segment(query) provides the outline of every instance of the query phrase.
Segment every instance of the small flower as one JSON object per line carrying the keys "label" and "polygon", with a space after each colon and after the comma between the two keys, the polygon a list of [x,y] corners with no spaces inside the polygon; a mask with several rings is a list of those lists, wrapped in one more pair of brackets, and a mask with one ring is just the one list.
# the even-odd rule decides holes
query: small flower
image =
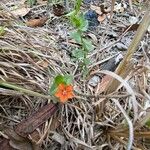
{"label": "small flower", "polygon": [[55,96],[59,98],[60,100],[60,102],[64,103],[69,99],[74,97],[73,90],[73,86],[71,85],[59,84],[59,85],[55,94]]}

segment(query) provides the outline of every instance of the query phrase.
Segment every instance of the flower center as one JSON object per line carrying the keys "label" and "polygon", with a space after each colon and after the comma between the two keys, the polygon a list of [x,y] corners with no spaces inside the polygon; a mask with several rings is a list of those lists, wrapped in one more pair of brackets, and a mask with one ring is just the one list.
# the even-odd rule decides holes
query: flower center
{"label": "flower center", "polygon": [[65,95],[67,94],[67,91],[65,90],[63,90],[62,94]]}

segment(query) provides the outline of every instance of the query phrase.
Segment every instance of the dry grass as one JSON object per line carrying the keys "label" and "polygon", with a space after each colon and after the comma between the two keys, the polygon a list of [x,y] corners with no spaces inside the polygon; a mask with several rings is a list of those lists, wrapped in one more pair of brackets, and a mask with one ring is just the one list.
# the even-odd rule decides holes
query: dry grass
{"label": "dry grass", "polygon": [[[111,49],[116,42],[117,42],[121,39],[112,42],[105,37],[100,38],[100,35],[97,36],[98,42],[102,44],[96,48],[94,52],[89,55],[93,63],[90,67],[90,70],[94,70],[94,75],[107,74],[118,80],[121,84],[113,93],[106,95],[101,95],[97,93],[95,88],[89,86],[88,81],[93,75],[92,73],[86,80],[82,79],[81,72],[77,62],[71,60],[70,54],[72,49],[72,43],[68,42],[68,32],[72,29],[64,18],[53,17],[48,20],[45,26],[36,28],[27,27],[23,22],[17,19],[8,12],[4,3],[0,11],[0,18],[1,26],[5,26],[6,33],[2,36],[0,36],[0,80],[8,82],[39,93],[43,95],[48,95],[49,86],[51,85],[54,77],[58,74],[71,73],[74,77],[74,87],[78,94],[74,99],[61,106],[59,112],[60,116],[58,121],[61,125],[54,131],[49,131],[52,122],[57,120],[53,118],[45,124],[45,129],[43,129],[40,141],[45,149],[90,149],[105,149],[103,150],[112,149],[118,150],[125,149],[130,149],[130,147],[135,150],[146,150],[150,149],[150,142],[146,139],[150,139],[149,128],[145,124],[149,119],[150,95],[150,60],[149,33],[145,34],[144,38],[139,47],[141,51],[137,50],[132,59],[134,64],[124,80],[113,72],[100,70],[99,65],[108,58],[113,55],[118,53],[115,49],[112,53]],[[1,111],[0,116],[0,130],[2,135],[4,126],[13,126],[37,109],[45,104],[48,99],[37,96],[30,96],[30,94],[24,94],[17,91],[6,88],[0,85],[0,107]],[[39,13],[45,11],[46,7],[41,6]],[[48,101],[53,100],[50,96]],[[101,39],[106,38],[105,42]],[[123,33],[121,37],[126,36]],[[127,52],[121,52],[123,55]],[[108,28],[112,28],[110,24]],[[46,132],[50,133],[45,135]],[[133,32],[131,36],[133,37]]]}

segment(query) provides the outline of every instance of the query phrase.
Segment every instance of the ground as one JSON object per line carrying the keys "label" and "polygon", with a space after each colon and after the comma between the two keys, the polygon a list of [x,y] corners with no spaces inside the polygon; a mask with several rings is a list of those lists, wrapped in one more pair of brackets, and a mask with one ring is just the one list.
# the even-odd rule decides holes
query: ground
{"label": "ground", "polygon": [[[130,59],[126,61],[125,68],[120,67],[128,52],[131,46],[139,27],[142,23],[144,16],[148,10],[149,1],[140,0],[134,1],[116,0],[113,13],[111,15],[111,7],[113,4],[111,0],[95,0],[91,1],[83,0],[80,11],[84,13],[89,25],[88,30],[84,32],[84,37],[92,42],[94,49],[88,53],[87,57],[89,58],[88,73],[85,77],[80,60],[76,60],[73,54],[75,49],[80,47],[80,43],[76,42],[69,34],[76,29],[65,15],[65,12],[71,12],[74,8],[75,1],[58,2],[48,2],[43,0],[39,0],[32,6],[27,0],[1,0],[0,5],[0,111],[0,149],[18,149],[22,150],[31,149],[60,149],[64,150],[77,149],[82,150],[93,149],[116,150],[127,149],[142,150],[146,150],[150,149],[149,113],[150,101],[150,75],[149,71],[150,59],[150,27],[145,29],[144,35],[138,44],[136,50]],[[55,78],[59,74],[63,75],[70,74],[73,78],[74,97],[63,103],[56,101],[56,97],[50,94],[50,90]],[[148,17],[147,22],[150,22],[150,15]],[[116,72],[121,68],[121,73]],[[118,80],[120,84],[115,81]]]}

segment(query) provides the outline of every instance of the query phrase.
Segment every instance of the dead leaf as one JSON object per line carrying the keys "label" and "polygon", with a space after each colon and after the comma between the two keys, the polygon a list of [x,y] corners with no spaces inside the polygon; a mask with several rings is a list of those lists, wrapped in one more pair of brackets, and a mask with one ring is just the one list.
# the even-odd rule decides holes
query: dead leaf
{"label": "dead leaf", "polygon": [[42,130],[43,126],[41,125],[40,127],[29,135],[29,137],[32,142],[37,143],[41,137],[40,131]]}
{"label": "dead leaf", "polygon": [[44,60],[37,62],[38,65],[44,68],[47,68],[49,64],[48,61]]}
{"label": "dead leaf", "polygon": [[110,19],[111,18],[111,14],[109,13],[107,13],[107,18]]}
{"label": "dead leaf", "polygon": [[52,121],[50,128],[51,131],[53,131],[58,128],[61,124],[60,121],[57,121],[61,119],[61,117],[60,113],[56,114],[55,114]]}
{"label": "dead leaf", "polygon": [[12,11],[10,12],[15,16],[24,16],[28,14],[30,10],[30,8],[28,8],[22,7],[24,8],[20,8]]}
{"label": "dead leaf", "polygon": [[10,140],[9,141],[10,146],[15,149],[20,150],[33,150],[33,148],[35,144],[31,143],[31,141],[29,139],[25,138],[24,138],[20,136],[12,129],[9,128],[5,130],[6,135],[8,136]]}
{"label": "dead leaf", "polygon": [[54,15],[59,16],[60,16],[64,15],[65,11],[65,9],[62,5],[58,4],[54,4],[56,5],[53,5],[53,11]]}
{"label": "dead leaf", "polygon": [[25,139],[16,133],[13,129],[7,128],[6,130],[5,128],[5,132],[4,130],[5,134],[10,138],[8,139],[13,139],[18,141],[23,142]]}
{"label": "dead leaf", "polygon": [[48,18],[46,17],[42,18],[36,19],[30,19],[30,20],[26,22],[26,25],[30,27],[40,27],[44,25]]}
{"label": "dead leaf", "polygon": [[103,15],[98,16],[98,20],[99,22],[103,22],[106,18],[106,14],[101,14]]}
{"label": "dead leaf", "polygon": [[62,145],[64,145],[66,141],[64,136],[63,136],[60,134],[56,132],[51,132],[51,134],[53,134],[51,138],[55,141],[56,141]]}
{"label": "dead leaf", "polygon": [[101,12],[105,14],[106,14],[110,12],[111,12],[111,7],[106,7],[106,6],[102,4],[101,6],[100,4]]}
{"label": "dead leaf", "polygon": [[91,10],[94,10],[97,14],[102,15],[104,13],[100,10],[102,9],[98,6],[92,5],[90,6]]}
{"label": "dead leaf", "polygon": [[41,125],[49,119],[55,112],[58,108],[58,105],[56,104],[50,103],[46,105],[41,108],[36,112],[30,116],[25,120],[20,122],[16,127],[15,130],[17,134],[23,136],[21,137],[26,137],[33,132]]}
{"label": "dead leaf", "polygon": [[109,83],[112,79],[112,77],[108,75],[107,75],[103,77],[101,82],[100,83],[98,87],[99,87],[98,93],[101,93],[105,91],[107,86],[108,86]]}
{"label": "dead leaf", "polygon": [[105,13],[109,13],[110,15],[111,11],[111,7],[106,8],[104,9],[105,11]]}
{"label": "dead leaf", "polygon": [[16,149],[19,150],[33,150],[32,145],[28,143],[28,144],[25,142],[19,142],[14,140],[10,140],[10,143],[9,141],[10,146],[11,146]]}
{"label": "dead leaf", "polygon": [[1,138],[0,141],[0,149],[3,150],[16,150],[10,146],[9,143],[9,139]]}

